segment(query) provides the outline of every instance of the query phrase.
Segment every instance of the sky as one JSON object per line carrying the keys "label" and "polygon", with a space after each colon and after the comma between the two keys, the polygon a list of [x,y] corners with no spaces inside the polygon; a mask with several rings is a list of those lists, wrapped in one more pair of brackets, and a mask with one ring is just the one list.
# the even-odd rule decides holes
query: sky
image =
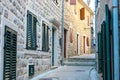
{"label": "sky", "polygon": [[90,7],[94,12],[95,10],[95,0],[91,0]]}

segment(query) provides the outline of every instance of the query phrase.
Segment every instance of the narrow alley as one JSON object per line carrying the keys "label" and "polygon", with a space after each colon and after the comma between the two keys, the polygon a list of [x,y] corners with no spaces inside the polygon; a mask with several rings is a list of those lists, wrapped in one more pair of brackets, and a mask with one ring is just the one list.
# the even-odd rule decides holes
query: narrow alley
{"label": "narrow alley", "polygon": [[0,80],[120,80],[120,22],[120,0],[0,0]]}
{"label": "narrow alley", "polygon": [[65,61],[63,65],[65,65],[60,67],[59,67],[53,70],[48,71],[39,75],[32,79],[30,80],[99,80],[99,77],[95,68],[96,67],[96,63],[95,54],[87,54],[79,56],[75,56],[71,58],[70,58],[66,61]]}

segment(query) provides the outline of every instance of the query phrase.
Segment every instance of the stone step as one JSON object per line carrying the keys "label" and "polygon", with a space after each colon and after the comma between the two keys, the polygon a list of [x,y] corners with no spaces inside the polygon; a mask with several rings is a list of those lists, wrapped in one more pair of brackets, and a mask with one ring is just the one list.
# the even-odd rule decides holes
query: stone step
{"label": "stone step", "polygon": [[95,66],[96,64],[96,62],[64,62],[63,65],[72,66]]}
{"label": "stone step", "polygon": [[65,61],[72,62],[95,62],[97,60],[94,58],[69,58]]}

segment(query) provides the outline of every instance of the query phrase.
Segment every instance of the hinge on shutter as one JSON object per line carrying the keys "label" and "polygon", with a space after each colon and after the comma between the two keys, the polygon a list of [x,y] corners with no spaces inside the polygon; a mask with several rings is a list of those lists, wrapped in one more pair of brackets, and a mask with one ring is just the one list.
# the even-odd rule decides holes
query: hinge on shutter
{"label": "hinge on shutter", "polygon": [[110,28],[110,35],[112,35],[112,30]]}
{"label": "hinge on shutter", "polygon": [[6,45],[2,48],[5,49],[6,49]]}
{"label": "hinge on shutter", "polygon": [[5,38],[6,34],[6,32],[4,35]]}
{"label": "hinge on shutter", "polygon": [[38,46],[39,45],[36,45],[36,49]]}

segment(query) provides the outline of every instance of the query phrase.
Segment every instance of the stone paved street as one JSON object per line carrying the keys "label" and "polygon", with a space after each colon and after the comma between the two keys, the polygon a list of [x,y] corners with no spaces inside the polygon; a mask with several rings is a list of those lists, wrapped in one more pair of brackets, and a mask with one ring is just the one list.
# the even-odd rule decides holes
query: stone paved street
{"label": "stone paved street", "polygon": [[54,70],[47,73],[44,73],[44,75],[40,75],[30,80],[90,80],[90,71],[92,67],[88,66],[90,67],[84,66],[63,66],[59,68]]}
{"label": "stone paved street", "polygon": [[[80,63],[82,66],[74,64],[73,66],[73,64],[69,65],[65,64],[65,65],[55,69],[39,75],[36,77],[35,77],[32,79],[30,80],[98,80],[97,72],[96,71],[93,64],[91,67],[90,65],[86,65],[84,66],[83,62],[82,64]],[[75,57],[77,56],[73,57],[73,58],[77,58],[78,61],[78,58],[80,62],[81,57],[82,59],[85,58],[84,61],[85,59],[84,63],[87,59],[92,58],[90,59],[95,59],[95,54],[90,54],[92,55],[88,54],[90,55],[83,55],[79,56]],[[68,62],[71,63],[73,62]],[[75,60],[74,61],[75,63]]]}

